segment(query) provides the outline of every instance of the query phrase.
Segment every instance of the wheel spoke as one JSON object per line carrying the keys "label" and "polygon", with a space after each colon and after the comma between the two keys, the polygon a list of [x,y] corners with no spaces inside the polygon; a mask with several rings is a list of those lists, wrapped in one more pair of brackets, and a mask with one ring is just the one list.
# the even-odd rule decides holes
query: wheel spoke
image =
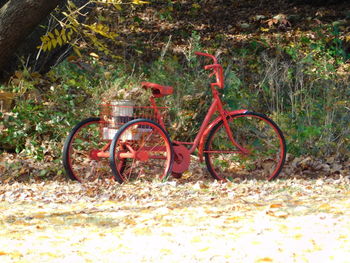
{"label": "wheel spoke", "polygon": [[[110,150],[110,164],[115,177],[120,183],[140,179],[147,180],[153,180],[157,178],[161,179],[166,178],[170,174],[173,160],[173,152],[169,137],[159,125],[152,121],[144,119],[137,119],[129,122],[120,128],[113,141],[112,142]],[[134,150],[134,154],[130,155],[132,160],[128,161],[126,165],[127,169],[123,172],[118,172],[116,168],[119,161],[120,161],[118,152],[121,148],[116,145],[130,145],[124,148],[128,151],[125,153],[130,153]],[[134,132],[132,138],[125,143],[121,138],[127,138],[126,134],[131,134]]]}
{"label": "wheel spoke", "polygon": [[76,125],[68,136],[64,146],[63,155],[63,163],[66,171],[70,178],[83,182],[93,181],[97,179],[104,179],[110,176],[111,171],[108,163],[108,159],[104,157],[97,157],[98,152],[100,152],[100,149],[108,150],[109,146],[109,142],[102,140],[100,136],[100,118],[90,118],[85,120],[84,120]]}
{"label": "wheel spoke", "polygon": [[273,179],[279,174],[284,162],[285,156],[285,143],[283,135],[275,123],[263,115],[253,113],[241,114],[233,115],[228,118],[229,127],[233,135],[234,140],[237,144],[248,152],[247,154],[243,153],[234,146],[233,143],[227,143],[229,141],[227,131],[222,122],[218,123],[211,131],[206,142],[204,153],[208,169],[213,177],[220,180],[235,177],[244,178]]}

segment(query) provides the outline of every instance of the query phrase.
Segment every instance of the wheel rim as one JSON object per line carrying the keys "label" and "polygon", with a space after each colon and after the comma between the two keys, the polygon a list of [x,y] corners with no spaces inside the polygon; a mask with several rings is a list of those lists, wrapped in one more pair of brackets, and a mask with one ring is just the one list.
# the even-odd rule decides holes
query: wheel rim
{"label": "wheel rim", "polygon": [[[102,179],[111,178],[111,172],[108,161],[108,158],[103,158],[97,157],[97,153],[106,146],[109,142],[101,140],[100,132],[99,127],[99,121],[90,121],[80,126],[76,131],[72,137],[69,144],[67,157],[68,161],[68,168],[71,174],[71,176],[81,182],[89,182],[94,181],[98,179]],[[107,151],[109,149],[107,146]]]}
{"label": "wheel rim", "polygon": [[244,154],[236,147],[231,143],[224,126],[222,122],[215,126],[207,141],[205,151],[206,163],[210,172],[216,179],[231,180],[235,178],[248,179],[256,178],[257,179],[271,180],[278,175],[283,165],[285,157],[285,142],[282,134],[275,124],[271,121],[262,116],[254,114],[247,114],[243,115],[234,115],[229,118],[229,125],[234,138],[237,143],[250,153]]}
{"label": "wheel rim", "polygon": [[157,178],[161,180],[167,178],[172,164],[172,151],[170,142],[167,136],[157,124],[146,121],[136,121],[128,124],[127,127],[121,129],[114,139],[113,144],[112,162],[113,164],[112,168],[121,166],[120,162],[124,162],[123,171],[113,169],[118,181],[125,182],[141,179],[144,180],[151,181]]}

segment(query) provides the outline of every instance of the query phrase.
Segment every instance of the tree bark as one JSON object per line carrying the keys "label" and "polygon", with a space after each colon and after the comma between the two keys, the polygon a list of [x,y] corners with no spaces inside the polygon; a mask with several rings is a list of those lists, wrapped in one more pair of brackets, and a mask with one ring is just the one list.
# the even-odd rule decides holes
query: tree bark
{"label": "tree bark", "polygon": [[7,1],[8,3],[8,0],[0,0],[0,8],[1,10],[2,6],[4,6]]}
{"label": "tree bark", "polygon": [[63,2],[63,0],[11,0],[5,1],[1,0],[1,3],[5,2],[5,3],[0,10],[0,80],[4,75],[6,66],[17,49],[25,39],[42,20],[59,4]]}

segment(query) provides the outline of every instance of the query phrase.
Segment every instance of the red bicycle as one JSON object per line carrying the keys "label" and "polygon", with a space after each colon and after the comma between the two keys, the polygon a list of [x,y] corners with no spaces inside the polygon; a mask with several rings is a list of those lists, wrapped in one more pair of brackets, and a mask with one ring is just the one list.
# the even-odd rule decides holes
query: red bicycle
{"label": "red bicycle", "polygon": [[[176,177],[180,177],[182,173],[188,169],[190,162],[190,155],[198,150],[199,160],[205,163],[209,172],[217,180],[231,180],[236,177],[243,178],[254,178],[272,180],[280,174],[286,158],[286,145],[284,137],[277,124],[265,115],[244,109],[229,111],[224,109],[218,89],[224,89],[223,67],[217,62],[216,56],[196,51],[196,55],[211,58],[214,63],[203,67],[207,70],[212,70],[211,76],[215,76],[215,82],[210,84],[213,100],[193,142],[171,141],[166,129],[164,118],[164,108],[156,105],[155,99],[170,95],[174,92],[172,87],[142,81],[142,88],[151,89],[150,103],[149,107],[135,106],[127,101],[122,101],[117,104],[103,105],[102,113],[100,118],[89,118],[76,125],[68,137],[64,146],[63,155],[63,163],[66,171],[70,178],[78,180],[82,182],[86,180],[90,181],[102,176],[106,176],[111,168],[114,178],[121,183],[142,178],[152,180],[156,177],[165,181],[171,174]],[[149,115],[144,113],[150,111]],[[216,113],[216,118],[212,120]]]}

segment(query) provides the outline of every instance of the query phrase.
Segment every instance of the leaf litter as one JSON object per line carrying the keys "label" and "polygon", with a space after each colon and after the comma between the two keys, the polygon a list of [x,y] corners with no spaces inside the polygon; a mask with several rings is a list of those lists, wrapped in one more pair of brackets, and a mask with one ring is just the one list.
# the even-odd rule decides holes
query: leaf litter
{"label": "leaf litter", "polygon": [[246,180],[239,183],[228,182],[224,183],[207,179],[197,180],[190,180],[191,176],[187,175],[187,179],[171,180],[165,183],[156,181],[151,183],[139,181],[129,184],[120,185],[116,183],[103,181],[87,184],[52,181],[37,183],[22,183],[4,184],[0,185],[0,262],[60,262],[65,261],[86,262],[110,262],[117,259],[121,262],[305,262],[323,261],[332,262],[345,262],[350,254],[350,220],[350,178],[342,176],[319,179],[280,179],[271,182],[252,180]]}

